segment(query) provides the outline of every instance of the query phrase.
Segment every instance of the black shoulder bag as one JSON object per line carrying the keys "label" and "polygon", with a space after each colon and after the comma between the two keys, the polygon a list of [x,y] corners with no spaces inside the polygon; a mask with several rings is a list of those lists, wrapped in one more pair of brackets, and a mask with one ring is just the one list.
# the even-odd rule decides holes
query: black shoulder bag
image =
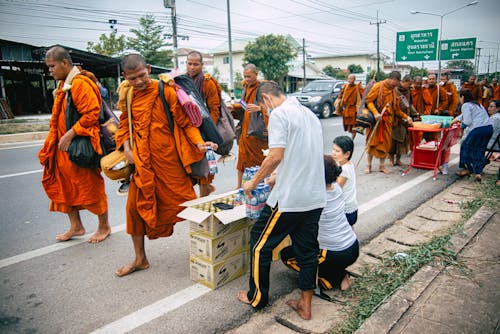
{"label": "black shoulder bag", "polygon": [[[100,168],[100,162],[101,156],[93,148],[91,144],[89,136],[77,136],[71,141],[68,151],[69,159],[79,167],[88,168]],[[71,91],[67,91],[66,121],[66,128],[68,132],[75,123],[79,120],[81,116],[78,112],[73,102],[72,98]]]}

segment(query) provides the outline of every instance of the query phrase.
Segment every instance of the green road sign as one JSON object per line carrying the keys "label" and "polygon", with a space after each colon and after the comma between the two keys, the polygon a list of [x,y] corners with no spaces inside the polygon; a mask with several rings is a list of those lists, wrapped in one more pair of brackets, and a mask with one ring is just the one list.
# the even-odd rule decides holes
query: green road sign
{"label": "green road sign", "polygon": [[432,30],[410,31],[397,33],[396,57],[396,61],[427,61],[436,60],[438,33],[438,29],[430,29]]}
{"label": "green road sign", "polygon": [[475,59],[476,38],[466,38],[464,39],[444,40],[440,42],[441,48],[441,60],[452,60],[471,59]]}

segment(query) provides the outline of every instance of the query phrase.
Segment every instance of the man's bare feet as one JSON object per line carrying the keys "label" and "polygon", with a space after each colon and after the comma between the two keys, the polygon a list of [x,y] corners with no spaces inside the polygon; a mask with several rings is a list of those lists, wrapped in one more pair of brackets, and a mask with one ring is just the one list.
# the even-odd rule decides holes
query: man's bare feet
{"label": "man's bare feet", "polygon": [[85,229],[83,228],[76,230],[71,230],[71,229],[64,233],[56,236],[56,240],[61,241],[67,241],[77,236],[83,236],[85,233]]}
{"label": "man's bare feet", "polygon": [[398,164],[396,163],[398,162],[395,163],[393,158],[390,158],[389,161],[390,166],[392,167]]}
{"label": "man's bare feet", "polygon": [[248,292],[244,290],[240,290],[237,297],[239,301],[245,304],[251,304],[251,303],[248,298],[247,293]]}
{"label": "man's bare feet", "polygon": [[210,194],[216,190],[215,186],[214,186],[211,184],[208,185],[208,190],[209,194]]}
{"label": "man's bare feet", "polygon": [[369,165],[365,168],[364,173],[366,174],[370,174],[371,172],[371,166]]}
{"label": "man's bare feet", "polygon": [[146,261],[145,263],[138,264],[132,263],[128,265],[126,265],[116,270],[115,273],[118,277],[122,277],[130,274],[136,271],[144,270],[149,268],[150,264]]}
{"label": "man's bare feet", "polygon": [[347,290],[351,287],[351,283],[349,274],[346,274],[346,275],[342,281],[340,285],[340,290],[343,291]]}
{"label": "man's bare feet", "polygon": [[391,172],[384,167],[382,165],[379,170],[381,172],[387,175],[391,174],[389,173]]}
{"label": "man's bare feet", "polygon": [[294,310],[295,310],[300,317],[305,320],[310,320],[311,318],[311,312],[310,305],[307,309],[301,302],[301,300],[290,300],[286,301],[286,304]]}
{"label": "man's bare feet", "polygon": [[88,240],[89,243],[97,243],[101,242],[107,238],[110,234],[111,233],[111,229],[108,225],[108,227],[102,229],[98,229]]}

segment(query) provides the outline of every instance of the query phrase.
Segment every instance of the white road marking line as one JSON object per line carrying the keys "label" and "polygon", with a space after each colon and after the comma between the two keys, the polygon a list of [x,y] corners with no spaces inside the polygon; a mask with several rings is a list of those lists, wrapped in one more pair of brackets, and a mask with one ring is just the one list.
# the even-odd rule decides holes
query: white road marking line
{"label": "white road marking line", "polygon": [[[433,177],[434,173],[433,169],[419,176],[414,179],[403,184],[363,204],[358,207],[358,213],[361,214],[366,212],[376,207],[394,197],[404,192],[413,188],[420,183],[428,179]],[[449,161],[449,166],[453,165],[458,163],[459,157]]]}
{"label": "white road marking line", "polygon": [[[0,145],[0,150],[7,150],[23,148],[27,148],[41,146],[41,145],[43,142],[42,140],[40,143],[34,144],[21,145],[9,147],[1,147]],[[7,144],[2,144],[5,145],[9,145]]]}
{"label": "white road marking line", "polygon": [[212,290],[207,287],[200,284],[195,284],[165,298],[125,316],[90,333],[93,334],[98,334],[111,333],[109,334],[125,333],[130,331],[159,317],[182,306],[187,303],[198,298]]}
{"label": "white road marking line", "polygon": [[19,176],[26,175],[43,172],[43,169],[40,169],[36,170],[29,171],[17,173],[12,174],[0,175],[0,179],[14,177]]}
{"label": "white road marking line", "polygon": [[[57,251],[87,242],[87,240],[93,235],[89,233],[83,236],[78,239],[73,239],[65,242],[61,242],[31,251],[0,260],[0,269],[4,267],[22,262],[28,260]],[[112,234],[125,230],[125,224],[120,224],[122,225],[112,226]]]}

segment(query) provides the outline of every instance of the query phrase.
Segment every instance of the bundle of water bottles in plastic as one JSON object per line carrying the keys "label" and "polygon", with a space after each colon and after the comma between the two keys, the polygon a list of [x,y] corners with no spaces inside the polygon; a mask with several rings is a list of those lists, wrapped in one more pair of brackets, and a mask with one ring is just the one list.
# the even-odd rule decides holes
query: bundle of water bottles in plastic
{"label": "bundle of water bottles in plastic", "polygon": [[[246,209],[246,216],[251,219],[258,219],[262,211],[266,204],[267,199],[270,193],[270,186],[262,182],[251,192],[251,197],[244,194],[243,187],[239,189],[234,201],[234,205],[245,205]],[[255,174],[259,169],[258,165],[253,167],[247,168],[246,167],[243,175],[242,182],[243,184],[248,181],[252,179]]]}

